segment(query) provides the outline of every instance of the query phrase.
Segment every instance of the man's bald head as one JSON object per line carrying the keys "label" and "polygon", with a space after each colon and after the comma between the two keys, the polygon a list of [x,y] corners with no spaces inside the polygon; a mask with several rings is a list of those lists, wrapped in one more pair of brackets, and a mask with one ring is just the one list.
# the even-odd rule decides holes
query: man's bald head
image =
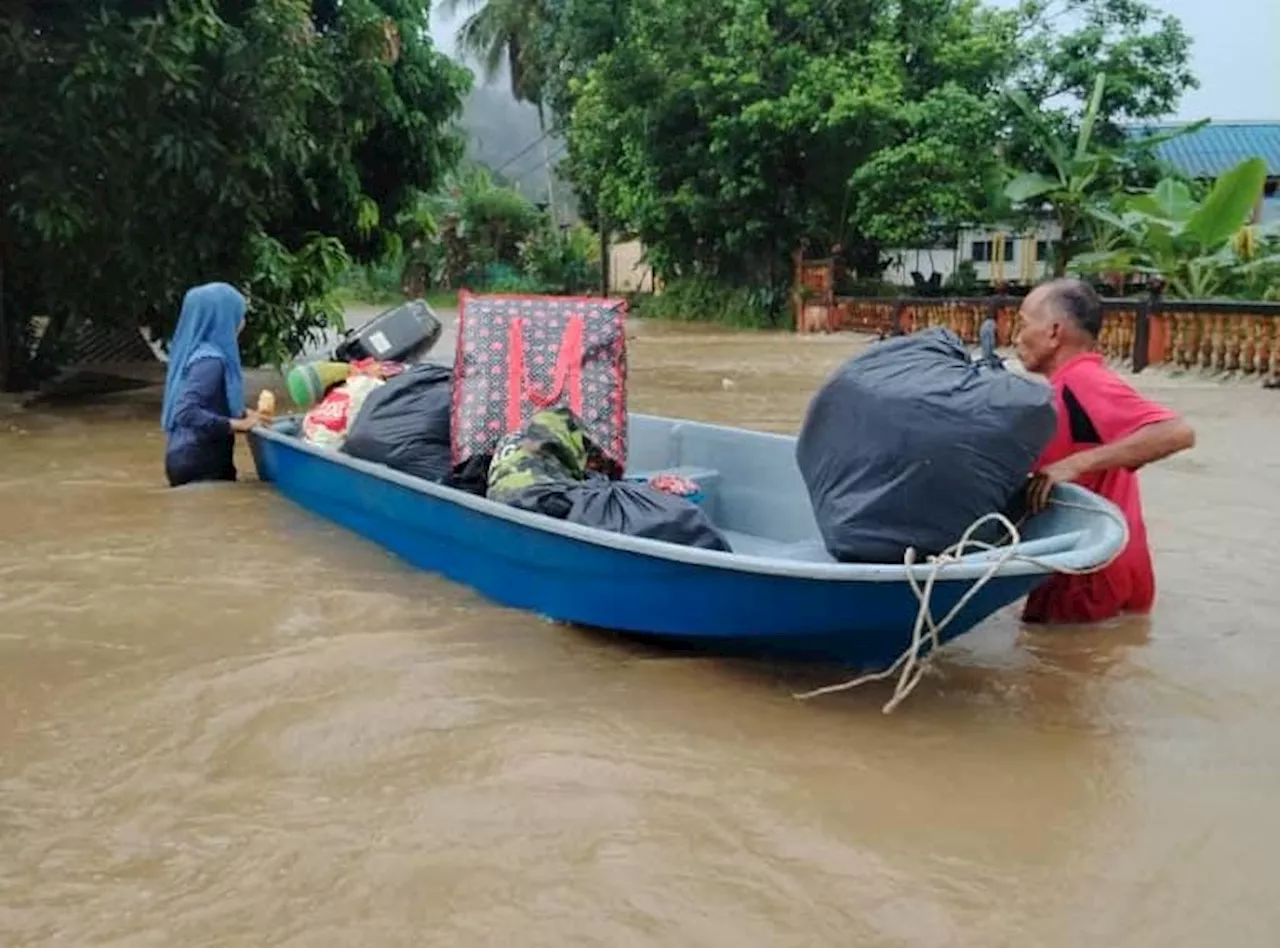
{"label": "man's bald head", "polygon": [[1102,301],[1092,287],[1080,280],[1069,278],[1057,278],[1036,287],[1024,300],[1019,313],[1018,331],[1015,340],[1019,356],[1024,365],[1032,371],[1050,374],[1058,363],[1094,346],[1102,329],[1103,319]]}

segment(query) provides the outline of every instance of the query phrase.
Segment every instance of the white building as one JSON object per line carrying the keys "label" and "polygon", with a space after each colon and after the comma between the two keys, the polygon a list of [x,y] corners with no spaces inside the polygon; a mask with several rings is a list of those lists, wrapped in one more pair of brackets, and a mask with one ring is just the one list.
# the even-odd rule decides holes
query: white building
{"label": "white building", "polygon": [[1043,222],[1031,230],[1002,227],[968,229],[961,231],[954,246],[886,251],[890,261],[883,278],[886,282],[906,286],[914,286],[913,272],[926,282],[936,274],[938,282],[945,283],[965,261],[972,264],[974,278],[979,281],[993,283],[1005,282],[1031,284],[1051,274],[1053,247],[1062,233],[1055,222]]}
{"label": "white building", "polygon": [[[893,261],[884,274],[885,281],[904,286],[914,286],[913,271],[926,281],[935,273],[944,283],[964,260],[972,262],[977,281],[1030,284],[1052,273],[1052,245],[1062,234],[1056,224],[1044,222],[1031,234],[998,227],[962,232],[954,248],[889,251]],[[1262,223],[1280,222],[1280,122],[1268,121],[1242,122],[1214,122],[1201,129],[1157,146],[1154,154],[1186,177],[1212,180],[1247,158],[1262,157],[1268,164],[1268,177],[1255,214],[1255,220]],[[1149,130],[1162,132],[1174,129],[1177,125],[1161,124]],[[1132,128],[1134,136],[1147,133],[1147,128]]]}

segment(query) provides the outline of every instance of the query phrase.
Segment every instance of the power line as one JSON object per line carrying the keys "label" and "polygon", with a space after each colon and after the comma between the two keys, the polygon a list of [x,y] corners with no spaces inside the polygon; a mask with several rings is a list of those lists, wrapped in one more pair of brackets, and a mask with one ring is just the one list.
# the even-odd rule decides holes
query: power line
{"label": "power line", "polygon": [[551,130],[547,130],[510,158],[504,162],[494,170],[494,174],[499,174],[508,167],[530,152],[535,147],[551,135]]}
{"label": "power line", "polygon": [[523,180],[529,176],[551,166],[551,164],[564,156],[567,151],[567,146],[561,144],[556,152],[550,155],[546,160],[511,179],[513,183],[517,183]]}

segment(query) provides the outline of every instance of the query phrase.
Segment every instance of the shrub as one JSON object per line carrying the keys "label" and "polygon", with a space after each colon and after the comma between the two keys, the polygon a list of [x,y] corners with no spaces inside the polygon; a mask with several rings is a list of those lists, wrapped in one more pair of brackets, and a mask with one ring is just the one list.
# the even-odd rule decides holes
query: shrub
{"label": "shrub", "polygon": [[598,242],[593,232],[581,225],[561,230],[549,226],[536,231],[523,242],[520,249],[520,259],[523,272],[532,281],[552,292],[571,295],[592,291],[600,285],[601,274]]}
{"label": "shrub", "polygon": [[637,317],[690,322],[705,322],[744,328],[784,328],[790,321],[788,310],[788,291],[786,287],[728,287],[710,278],[690,277],[669,282],[661,293],[639,299],[634,309]]}

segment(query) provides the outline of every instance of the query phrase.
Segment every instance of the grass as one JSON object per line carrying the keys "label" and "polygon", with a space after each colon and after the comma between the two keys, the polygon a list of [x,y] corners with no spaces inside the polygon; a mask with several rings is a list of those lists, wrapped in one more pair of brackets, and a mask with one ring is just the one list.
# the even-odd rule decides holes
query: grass
{"label": "grass", "polygon": [[[340,289],[338,295],[341,301],[346,305],[358,304],[391,308],[405,301],[405,297],[397,291],[379,290],[366,287],[347,286]],[[434,309],[456,309],[458,299],[458,290],[437,289],[428,290],[425,296],[426,303]]]}

